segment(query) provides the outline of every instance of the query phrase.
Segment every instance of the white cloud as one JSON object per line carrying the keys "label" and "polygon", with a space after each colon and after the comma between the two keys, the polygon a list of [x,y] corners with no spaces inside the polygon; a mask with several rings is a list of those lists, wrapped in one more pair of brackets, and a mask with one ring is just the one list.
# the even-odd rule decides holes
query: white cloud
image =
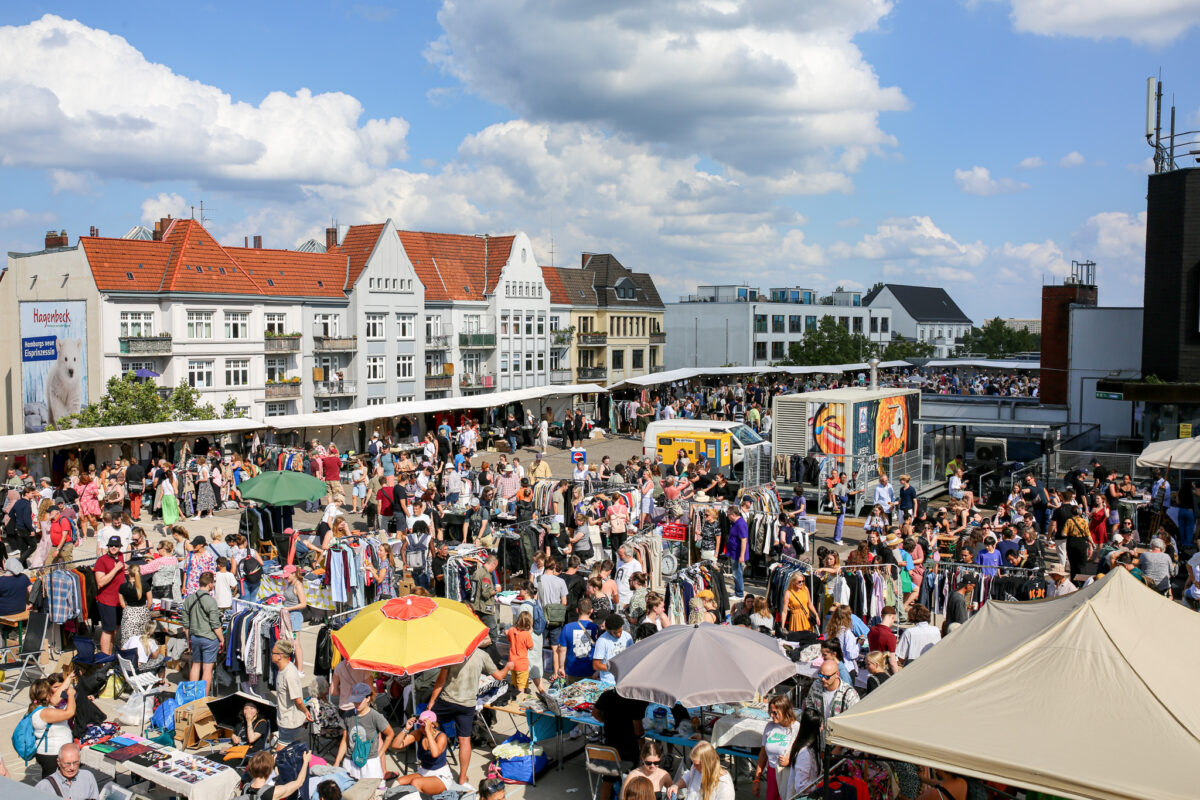
{"label": "white cloud", "polygon": [[817,0],[803,4],[741,0],[663,0],[651,3],[552,3],[529,0],[445,0],[437,17],[445,32],[426,52],[428,60],[459,79],[469,90],[536,122],[586,122],[640,142],[666,145],[676,156],[700,153],[740,172],[805,182],[804,176],[819,176],[810,191],[843,190],[844,184],[828,175],[852,173],[866,157],[896,144],[879,126],[879,113],[908,107],[900,89],[884,87],[853,41],[855,34],[873,29],[891,9],[891,0]]}
{"label": "white cloud", "polygon": [[1061,35],[1094,38],[1127,38],[1137,43],[1158,46],[1169,44],[1184,34],[1200,21],[1200,0],[1012,0],[1012,21],[1018,31],[1047,35]]}
{"label": "white cloud", "polygon": [[988,247],[981,242],[961,243],[939,228],[928,215],[886,219],[877,226],[875,233],[866,235],[856,244],[837,243],[829,248],[829,252],[836,257],[848,259],[854,258],[872,260],[907,261],[910,267],[930,261],[938,261],[950,266],[971,267],[978,266],[988,254]]}
{"label": "white cloud", "polygon": [[178,218],[185,216],[188,209],[188,203],[183,197],[176,193],[163,193],[147,198],[141,205],[141,221],[148,226],[152,227],[154,223],[163,218],[169,216]]}
{"label": "white cloud", "polygon": [[1053,241],[1047,240],[1043,242],[1031,242],[1016,244],[1006,242],[995,251],[994,262],[1000,270],[1000,277],[1009,281],[1030,285],[1030,281],[1046,276],[1060,278],[1070,273],[1070,264],[1061,247]]}
{"label": "white cloud", "polygon": [[969,194],[984,196],[1017,192],[1029,188],[1029,184],[1017,181],[1010,178],[992,178],[988,169],[981,166],[975,166],[969,170],[956,169],[954,174],[955,180],[962,192]]}
{"label": "white cloud", "polygon": [[57,195],[64,192],[79,194],[89,194],[92,188],[90,177],[85,173],[52,168],[49,173],[53,195]]}
{"label": "white cloud", "polygon": [[1155,166],[1153,156],[1147,156],[1142,162],[1127,164],[1126,169],[1139,174],[1150,174],[1154,172]]}
{"label": "white cloud", "polygon": [[236,101],[219,89],[178,75],[164,65],[153,63],[121,37],[49,14],[25,26],[0,26],[0,165],[43,167],[139,180],[191,179],[213,186],[279,184],[293,190],[295,184],[318,183],[354,186],[368,182],[376,171],[404,157],[408,123],[400,118],[361,120],[364,108],[356,98],[343,93],[271,92],[257,105]]}
{"label": "white cloud", "polygon": [[30,212],[24,209],[17,208],[6,211],[0,211],[0,229],[37,225],[47,225],[55,222],[57,218],[55,214],[48,212]]}
{"label": "white cloud", "polygon": [[1039,156],[1033,156],[1023,159],[1017,166],[1021,169],[1033,169],[1042,167],[1044,163],[1043,159]]}
{"label": "white cloud", "polygon": [[1059,166],[1066,168],[1080,166],[1084,164],[1086,160],[1083,155],[1076,151],[1072,151],[1060,159]]}

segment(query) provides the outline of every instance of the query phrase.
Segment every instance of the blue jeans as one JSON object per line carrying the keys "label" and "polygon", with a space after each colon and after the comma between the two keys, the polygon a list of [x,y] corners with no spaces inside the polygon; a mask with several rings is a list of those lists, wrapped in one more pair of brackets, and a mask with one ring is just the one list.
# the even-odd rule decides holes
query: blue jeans
{"label": "blue jeans", "polygon": [[834,543],[842,543],[843,529],[845,517],[845,512],[843,511],[837,515],[835,524],[834,539]]}
{"label": "blue jeans", "polygon": [[510,447],[510,453],[516,453],[518,448],[517,441],[518,441],[516,436],[510,436],[506,437],[507,441]]}
{"label": "blue jeans", "polygon": [[1178,525],[1180,533],[1180,540],[1182,548],[1189,548],[1193,546],[1196,520],[1195,514],[1193,510],[1189,509],[1180,508],[1178,514]]}
{"label": "blue jeans", "polygon": [[733,564],[734,590],[734,594],[739,597],[744,596],[744,585],[743,580],[744,562],[734,559]]}

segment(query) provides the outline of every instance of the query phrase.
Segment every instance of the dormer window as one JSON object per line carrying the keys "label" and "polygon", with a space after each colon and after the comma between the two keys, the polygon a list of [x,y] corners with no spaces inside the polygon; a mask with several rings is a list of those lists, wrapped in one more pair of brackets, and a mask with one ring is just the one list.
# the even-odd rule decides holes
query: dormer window
{"label": "dormer window", "polygon": [[631,300],[636,299],[636,287],[630,279],[626,278],[622,278],[614,287],[616,295],[618,299],[626,299]]}

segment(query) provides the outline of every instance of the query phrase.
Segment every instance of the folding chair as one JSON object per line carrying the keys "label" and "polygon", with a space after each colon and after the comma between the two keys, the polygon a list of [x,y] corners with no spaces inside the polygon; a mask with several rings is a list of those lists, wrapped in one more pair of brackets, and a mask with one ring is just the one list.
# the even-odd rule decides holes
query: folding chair
{"label": "folding chair", "polygon": [[139,693],[143,695],[143,708],[141,716],[141,735],[144,735],[146,719],[145,704],[147,700],[153,704],[152,709],[157,707],[157,696],[165,694],[172,694],[174,689],[162,686],[162,682],[154,672],[138,672],[136,668],[137,650],[120,650],[117,656],[117,663],[122,678],[130,690],[131,695]]}
{"label": "folding chair", "polygon": [[73,659],[73,663],[88,666],[98,666],[104,664],[110,664],[115,661],[115,656],[97,651],[95,643],[91,636],[75,635],[72,640],[76,650],[76,655]]}
{"label": "folding chair", "polygon": [[[620,755],[614,747],[608,746],[588,744],[585,748],[586,768],[592,800],[598,800],[598,789],[605,778],[613,779],[618,785],[624,774]],[[614,797],[616,792],[614,788]]]}
{"label": "folding chair", "polygon": [[13,700],[27,671],[35,668],[39,677],[44,677],[45,673],[40,663],[48,621],[47,615],[42,612],[30,611],[22,642],[19,647],[11,647],[0,650],[0,657],[3,661],[0,666],[5,675],[5,681],[0,684],[0,689],[7,688],[8,676],[13,673],[9,702]]}

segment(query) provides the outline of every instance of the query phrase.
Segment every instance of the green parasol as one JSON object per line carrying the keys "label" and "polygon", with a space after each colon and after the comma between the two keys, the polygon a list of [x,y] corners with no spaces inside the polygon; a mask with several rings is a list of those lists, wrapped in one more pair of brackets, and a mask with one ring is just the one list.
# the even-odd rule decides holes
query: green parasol
{"label": "green parasol", "polygon": [[328,491],[326,484],[319,479],[305,473],[288,470],[284,471],[270,471],[243,481],[238,488],[243,498],[277,506],[289,506],[322,498]]}

